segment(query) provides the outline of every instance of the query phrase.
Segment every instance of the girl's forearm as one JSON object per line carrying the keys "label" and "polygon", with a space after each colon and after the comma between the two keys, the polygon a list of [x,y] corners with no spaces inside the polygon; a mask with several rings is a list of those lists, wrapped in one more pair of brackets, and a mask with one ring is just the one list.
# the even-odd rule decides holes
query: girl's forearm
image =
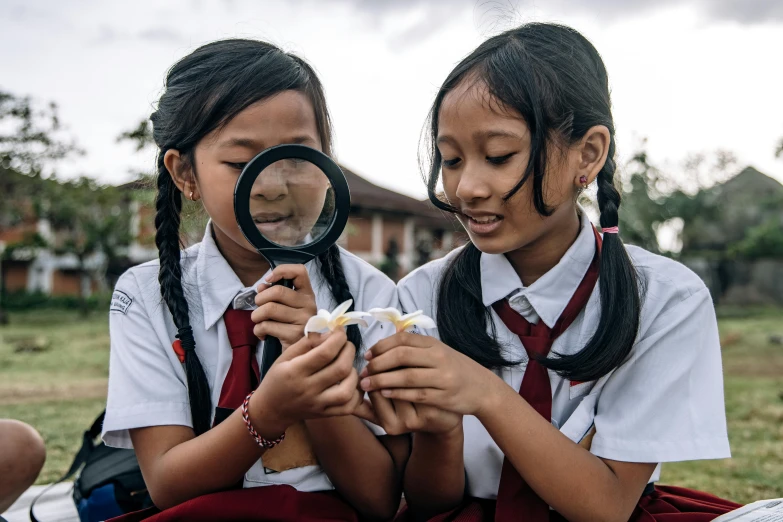
{"label": "girl's forearm", "polygon": [[361,420],[353,416],[341,416],[322,419],[304,421],[312,444],[321,465],[338,491],[365,519],[390,520],[397,511],[401,496],[400,477],[390,453]]}
{"label": "girl's forearm", "polygon": [[465,478],[463,454],[464,435],[461,422],[454,430],[445,434],[435,434],[420,432],[414,434],[411,456],[405,469],[404,484],[405,497],[409,508],[416,517],[426,520],[437,514],[445,512],[458,506],[463,499],[465,487]]}
{"label": "girl's forearm", "polygon": [[[143,467],[144,477],[155,505],[160,509],[165,509],[202,495],[229,488],[242,481],[246,472],[266,451],[258,446],[249,433],[241,415],[241,411],[237,410],[219,425],[203,434],[175,444],[168,450],[151,460]],[[160,429],[170,427],[153,427],[140,430],[132,435],[135,447],[142,448],[155,441],[143,440],[160,434]],[[271,438],[271,432],[284,431],[285,427],[268,427]],[[187,430],[191,436],[193,431]],[[262,436],[268,436],[262,431]]]}

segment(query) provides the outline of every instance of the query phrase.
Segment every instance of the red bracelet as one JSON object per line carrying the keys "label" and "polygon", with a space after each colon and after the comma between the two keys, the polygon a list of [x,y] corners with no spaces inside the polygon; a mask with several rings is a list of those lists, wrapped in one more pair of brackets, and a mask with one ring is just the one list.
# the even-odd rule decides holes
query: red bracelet
{"label": "red bracelet", "polygon": [[251,391],[246,397],[242,406],[242,416],[245,423],[250,434],[258,445],[264,448],[269,449],[274,447],[281,443],[285,438],[285,431],[279,438],[272,440],[268,440],[259,435],[252,425],[252,424],[249,418],[249,401],[255,391]]}

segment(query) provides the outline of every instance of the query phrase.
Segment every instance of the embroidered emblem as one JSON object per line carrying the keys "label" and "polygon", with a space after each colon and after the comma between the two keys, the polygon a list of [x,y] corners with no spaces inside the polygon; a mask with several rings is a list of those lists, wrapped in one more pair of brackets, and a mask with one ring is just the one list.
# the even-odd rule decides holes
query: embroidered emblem
{"label": "embroidered emblem", "polygon": [[112,297],[110,308],[110,312],[119,312],[123,314],[127,314],[128,308],[133,304],[133,299],[125,293],[119,290],[115,290]]}

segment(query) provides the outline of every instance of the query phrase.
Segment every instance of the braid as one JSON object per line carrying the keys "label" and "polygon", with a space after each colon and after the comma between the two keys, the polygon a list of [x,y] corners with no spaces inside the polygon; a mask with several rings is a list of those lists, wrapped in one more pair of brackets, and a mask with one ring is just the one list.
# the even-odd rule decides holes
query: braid
{"label": "braid", "polygon": [[[627,252],[618,234],[604,234],[601,254],[598,280],[601,304],[601,315],[596,332],[584,348],[575,354],[548,359],[542,362],[547,367],[574,381],[591,381],[599,378],[618,366],[626,359],[632,348],[638,331],[641,303],[637,273]],[[600,223],[603,228],[616,227],[619,221],[618,211],[621,201],[621,197],[613,182],[615,167],[614,157],[615,143],[612,135],[606,162],[597,178],[598,191],[597,195],[600,212]]]}
{"label": "braid", "polygon": [[606,228],[618,226],[619,222],[618,210],[621,202],[621,195],[614,185],[614,173],[616,169],[614,160],[615,148],[615,140],[613,134],[610,143],[606,163],[599,173],[597,179],[598,189],[597,196],[600,213],[600,224],[602,228]]}
{"label": "braid", "polygon": [[180,258],[180,216],[182,204],[181,196],[163,162],[165,150],[161,150],[158,157],[158,171],[155,226],[156,230],[155,242],[159,252],[160,265],[159,280],[161,288],[161,294],[171,313],[174,323],[178,330],[177,336],[185,352],[185,365],[193,426],[196,436],[209,430],[211,411],[209,385],[201,363],[195,351],[195,342],[189,320],[188,304],[183,291]]}
{"label": "braid", "polygon": [[[331,292],[337,305],[353,298],[346,280],[340,254],[340,248],[336,245],[332,245],[329,249],[318,257],[319,264],[322,275],[329,285]],[[362,343],[362,339],[359,327],[355,325],[352,325],[347,328],[347,339],[355,345],[358,359]],[[354,311],[356,302],[354,302],[348,311]]]}

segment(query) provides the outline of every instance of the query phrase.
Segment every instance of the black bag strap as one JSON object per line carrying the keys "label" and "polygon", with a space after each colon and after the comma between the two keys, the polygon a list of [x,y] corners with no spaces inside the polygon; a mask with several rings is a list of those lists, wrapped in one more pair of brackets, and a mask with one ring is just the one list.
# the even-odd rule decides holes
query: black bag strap
{"label": "black bag strap", "polygon": [[41,522],[34,515],[33,510],[38,500],[44,496],[50,489],[68,479],[78,471],[86,461],[95,448],[94,439],[100,434],[105,415],[105,409],[95,420],[89,429],[84,432],[82,445],[76,455],[69,469],[62,477],[45,489],[32,501],[29,511],[29,515],[31,522]]}

